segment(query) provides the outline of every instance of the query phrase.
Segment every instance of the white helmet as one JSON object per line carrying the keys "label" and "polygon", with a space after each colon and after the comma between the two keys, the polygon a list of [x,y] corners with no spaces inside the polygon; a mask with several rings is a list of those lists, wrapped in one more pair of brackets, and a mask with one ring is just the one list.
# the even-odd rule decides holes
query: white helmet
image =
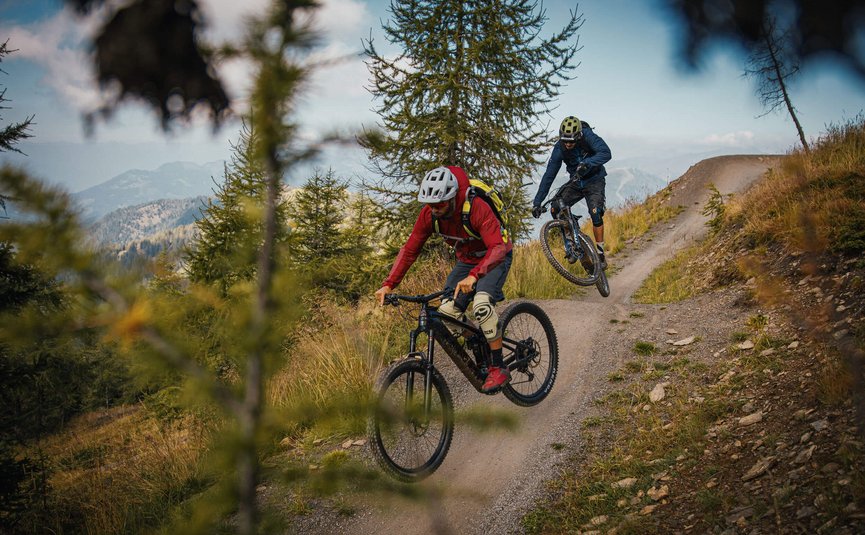
{"label": "white helmet", "polygon": [[456,178],[452,172],[446,167],[438,167],[426,173],[420,185],[417,200],[422,203],[436,203],[448,200],[456,196],[458,189],[458,183]]}

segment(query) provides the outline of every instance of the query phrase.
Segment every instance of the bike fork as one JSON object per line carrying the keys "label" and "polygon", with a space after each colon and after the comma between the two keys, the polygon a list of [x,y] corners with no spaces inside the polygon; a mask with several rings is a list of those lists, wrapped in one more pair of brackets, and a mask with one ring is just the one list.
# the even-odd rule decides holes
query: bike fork
{"label": "bike fork", "polygon": [[575,255],[582,256],[581,251],[578,247],[573,235],[573,221],[570,221],[569,224],[571,226],[570,231],[565,229],[561,229],[563,236],[565,251],[567,255]]}

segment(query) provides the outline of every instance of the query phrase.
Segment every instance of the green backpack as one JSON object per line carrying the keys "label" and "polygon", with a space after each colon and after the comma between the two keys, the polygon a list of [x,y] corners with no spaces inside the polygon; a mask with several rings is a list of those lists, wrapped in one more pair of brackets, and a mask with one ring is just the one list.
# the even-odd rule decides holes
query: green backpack
{"label": "green backpack", "polygon": [[[509,233],[507,229],[507,215],[504,202],[499,191],[492,186],[483,181],[476,179],[469,179],[470,184],[467,190],[461,212],[461,217],[464,229],[471,238],[469,239],[481,239],[479,233],[475,231],[471,225],[470,218],[470,212],[473,199],[478,197],[485,201],[490,207],[496,216],[500,223],[503,241],[508,244],[509,238]],[[433,216],[433,223],[435,232],[441,234],[437,218]],[[450,237],[452,239],[461,240],[458,238]]]}

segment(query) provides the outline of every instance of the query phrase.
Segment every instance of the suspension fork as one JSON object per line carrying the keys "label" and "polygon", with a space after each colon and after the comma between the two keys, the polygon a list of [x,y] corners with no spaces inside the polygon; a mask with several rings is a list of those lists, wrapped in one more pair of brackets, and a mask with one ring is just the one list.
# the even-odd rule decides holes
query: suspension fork
{"label": "suspension fork", "polygon": [[[427,420],[430,412],[432,401],[432,384],[434,341],[429,323],[429,316],[427,304],[423,302],[418,319],[418,327],[410,332],[409,356],[413,356],[420,355],[424,365],[424,412],[423,417],[425,422]],[[409,374],[406,384],[406,409],[411,411],[411,402],[414,396],[414,374]],[[417,341],[418,335],[423,332],[427,334],[427,348],[426,359],[422,354],[417,352]]]}

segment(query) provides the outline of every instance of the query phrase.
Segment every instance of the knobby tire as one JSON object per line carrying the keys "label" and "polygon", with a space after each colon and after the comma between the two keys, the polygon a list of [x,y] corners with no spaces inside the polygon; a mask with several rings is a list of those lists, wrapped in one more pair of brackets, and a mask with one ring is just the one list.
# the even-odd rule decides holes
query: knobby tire
{"label": "knobby tire", "polygon": [[[434,472],[442,464],[451,444],[454,428],[453,399],[446,382],[438,370],[433,369],[431,376],[431,406],[428,418],[424,416],[423,402],[424,397],[425,370],[421,360],[407,359],[393,363],[380,375],[375,388],[375,403],[367,424],[367,432],[372,453],[385,472],[397,479],[406,482],[420,481]],[[410,400],[408,384],[413,381],[413,390]]]}
{"label": "knobby tire", "polygon": [[[592,243],[582,232],[577,232],[577,239],[584,256],[582,262],[571,264],[565,258],[565,251],[563,238],[568,231],[568,224],[564,221],[556,219],[544,223],[540,233],[541,246],[545,256],[554,269],[568,281],[581,286],[590,286],[596,284],[601,270],[597,253]],[[588,267],[590,271],[583,267]],[[584,276],[581,272],[585,272]]]}
{"label": "knobby tire", "polygon": [[601,296],[606,297],[610,296],[610,288],[608,279],[605,272],[601,269],[596,284],[596,286]]}

